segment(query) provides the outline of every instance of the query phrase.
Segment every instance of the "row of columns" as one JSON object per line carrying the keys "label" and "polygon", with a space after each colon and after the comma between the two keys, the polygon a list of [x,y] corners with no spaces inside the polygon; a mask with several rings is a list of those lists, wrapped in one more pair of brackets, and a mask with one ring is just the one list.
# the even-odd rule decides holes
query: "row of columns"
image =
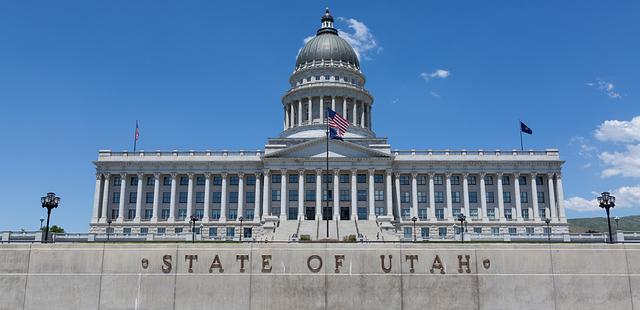
{"label": "row of columns", "polygon": [[[351,97],[342,97],[342,102],[336,102],[336,96],[331,96],[331,102],[325,102],[325,97],[319,97],[319,104],[320,118],[318,123],[324,123],[324,110],[329,107],[336,112],[336,104],[341,106],[342,115],[346,118],[346,113],[348,106],[348,100],[351,99],[351,124],[364,128],[371,128],[371,104],[357,100]],[[284,108],[285,117],[284,122],[284,129],[294,128],[293,127],[312,124],[314,120],[313,115],[313,96],[285,103]],[[304,111],[309,111],[307,116],[303,117]]]}

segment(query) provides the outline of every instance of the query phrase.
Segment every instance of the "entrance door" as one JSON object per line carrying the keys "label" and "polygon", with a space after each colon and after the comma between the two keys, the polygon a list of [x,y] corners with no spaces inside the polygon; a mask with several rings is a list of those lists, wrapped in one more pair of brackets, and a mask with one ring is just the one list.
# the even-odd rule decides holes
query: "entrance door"
{"label": "entrance door", "polygon": [[331,220],[332,218],[333,208],[331,207],[323,207],[323,220]]}
{"label": "entrance door", "polygon": [[341,207],[340,210],[340,219],[343,220],[349,220],[350,218],[350,212],[349,207]]}
{"label": "entrance door", "polygon": [[305,210],[305,219],[308,220],[315,220],[315,207],[306,207]]}

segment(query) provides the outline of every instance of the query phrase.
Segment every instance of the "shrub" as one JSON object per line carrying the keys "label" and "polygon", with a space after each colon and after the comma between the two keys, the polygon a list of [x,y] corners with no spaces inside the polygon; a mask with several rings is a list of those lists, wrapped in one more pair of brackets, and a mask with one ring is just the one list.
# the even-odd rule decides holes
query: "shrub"
{"label": "shrub", "polygon": [[343,242],[356,242],[356,240],[357,240],[355,235],[353,234],[348,235],[343,237]]}
{"label": "shrub", "polygon": [[302,236],[301,234],[299,240],[302,241],[309,241],[311,240],[310,235],[306,234],[303,234]]}

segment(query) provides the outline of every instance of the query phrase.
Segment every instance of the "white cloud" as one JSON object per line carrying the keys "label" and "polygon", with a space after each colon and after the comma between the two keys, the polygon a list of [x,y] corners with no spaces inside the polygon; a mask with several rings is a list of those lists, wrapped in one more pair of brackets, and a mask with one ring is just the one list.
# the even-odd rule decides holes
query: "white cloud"
{"label": "white cloud", "polygon": [[631,142],[640,141],[640,116],[637,116],[630,120],[632,121],[607,120],[598,126],[594,133],[595,137],[600,141],[623,142]]}
{"label": "white cloud", "polygon": [[360,60],[361,59],[371,59],[368,54],[373,51],[377,53],[382,52],[382,47],[379,46],[374,36],[368,27],[362,22],[352,18],[347,18],[339,17],[338,20],[347,24],[347,27],[351,29],[351,32],[343,31],[342,29],[338,29],[339,35],[347,41],[354,49]]}
{"label": "white cloud", "polygon": [[620,175],[630,177],[640,177],[640,144],[630,144],[626,146],[626,150],[621,152],[603,152],[598,156],[607,167],[602,173],[602,177],[610,177]]}
{"label": "white cloud", "polygon": [[[640,207],[640,185],[638,186],[624,186],[614,190],[610,191],[612,195],[616,197],[616,208],[636,208]],[[598,205],[596,198],[600,194],[595,192],[591,194],[594,198],[589,200],[581,197],[572,197],[564,201],[565,208],[580,212],[601,211]]]}
{"label": "white cloud", "polygon": [[595,82],[589,82],[584,84],[590,87],[594,87],[600,91],[604,93],[609,97],[613,99],[619,99],[621,98],[621,94],[619,92],[615,91],[615,86],[613,83],[605,81],[599,78],[597,78]]}
{"label": "white cloud", "polygon": [[434,78],[445,79],[450,76],[450,71],[442,69],[438,69],[433,72],[429,73],[428,72],[424,72],[420,73],[420,77],[427,81]]}
{"label": "white cloud", "polygon": [[592,145],[590,141],[584,137],[580,136],[575,136],[570,138],[569,144],[572,145],[578,145],[579,147],[578,154],[583,157],[588,159],[593,157],[593,153],[598,149],[596,147]]}
{"label": "white cloud", "polygon": [[430,94],[434,97],[441,97],[440,94],[436,93],[435,91],[431,91]]}

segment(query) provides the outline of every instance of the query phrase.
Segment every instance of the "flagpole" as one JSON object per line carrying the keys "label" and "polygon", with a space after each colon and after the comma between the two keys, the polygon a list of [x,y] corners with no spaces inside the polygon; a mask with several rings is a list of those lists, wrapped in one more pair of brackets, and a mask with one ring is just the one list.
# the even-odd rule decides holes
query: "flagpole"
{"label": "flagpole", "polygon": [[138,123],[137,119],[136,121],[136,127],[134,131],[134,145],[133,150],[134,154],[136,152],[137,142]]}
{"label": "flagpole", "polygon": [[521,147],[521,151],[525,150],[524,149],[523,146],[522,129],[522,122],[523,121],[519,120],[519,125],[518,123],[519,128],[520,138]]}
{"label": "flagpole", "polygon": [[[327,123],[326,132],[326,170],[325,174],[322,178],[326,178],[325,182],[325,189],[327,192],[327,196],[325,200],[325,210],[323,210],[323,214],[328,211],[328,203],[329,199],[328,194],[328,183],[329,163],[329,135],[330,128],[329,130],[328,113],[328,107],[326,112],[325,110],[326,125]],[[327,240],[329,237],[329,216],[326,216],[326,232]],[[321,198],[325,198],[323,197],[324,191],[322,194],[321,192]]]}

